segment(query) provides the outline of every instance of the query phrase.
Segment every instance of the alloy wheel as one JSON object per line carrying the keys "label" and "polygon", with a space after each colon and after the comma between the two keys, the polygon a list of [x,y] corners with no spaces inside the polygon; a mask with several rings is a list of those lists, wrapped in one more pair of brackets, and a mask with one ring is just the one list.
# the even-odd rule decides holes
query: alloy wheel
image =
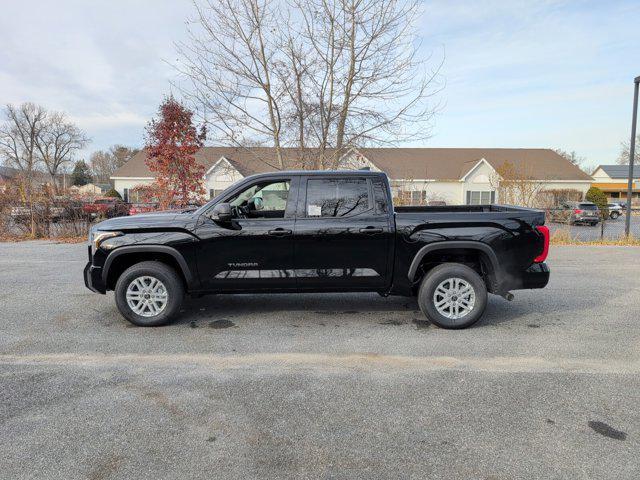
{"label": "alloy wheel", "polygon": [[470,283],[461,278],[456,277],[443,280],[436,288],[433,295],[434,305],[437,311],[446,318],[455,319],[460,319],[467,315],[474,309],[476,297],[474,288]]}
{"label": "alloy wheel", "polygon": [[158,315],[166,308],[168,301],[168,292],[163,282],[154,276],[145,275],[133,279],[128,285],[126,293],[126,301],[131,310],[138,315],[145,317],[153,317]]}

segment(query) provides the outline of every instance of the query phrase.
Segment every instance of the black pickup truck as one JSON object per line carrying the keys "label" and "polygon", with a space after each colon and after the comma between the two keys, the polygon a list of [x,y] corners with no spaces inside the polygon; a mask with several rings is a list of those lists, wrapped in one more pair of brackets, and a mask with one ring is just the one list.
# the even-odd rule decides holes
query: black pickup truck
{"label": "black pickup truck", "polygon": [[197,210],[162,212],[110,219],[93,226],[89,237],[89,261],[84,270],[85,286],[99,294],[114,289],[116,304],[124,317],[138,326],[155,326],[168,323],[178,313],[185,294],[280,292],[377,292],[382,295],[416,296],[421,310],[435,324],[444,328],[468,328],[482,316],[489,292],[511,299],[511,290],[542,288],[548,283],[549,270],[545,263],[550,239],[543,212],[531,209],[496,205],[425,207],[393,207],[388,179],[384,173],[363,171],[295,171],[255,175],[242,180]]}

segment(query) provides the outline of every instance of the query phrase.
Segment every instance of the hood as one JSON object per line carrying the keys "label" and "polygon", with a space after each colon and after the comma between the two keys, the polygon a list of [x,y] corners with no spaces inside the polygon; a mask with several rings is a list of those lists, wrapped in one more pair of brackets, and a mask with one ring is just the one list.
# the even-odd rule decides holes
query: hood
{"label": "hood", "polygon": [[103,221],[95,225],[95,230],[107,230],[111,231],[124,230],[138,230],[164,228],[183,228],[194,221],[198,217],[192,214],[195,212],[187,212],[183,213],[178,210],[174,211],[168,211],[140,214],[131,216],[117,217]]}

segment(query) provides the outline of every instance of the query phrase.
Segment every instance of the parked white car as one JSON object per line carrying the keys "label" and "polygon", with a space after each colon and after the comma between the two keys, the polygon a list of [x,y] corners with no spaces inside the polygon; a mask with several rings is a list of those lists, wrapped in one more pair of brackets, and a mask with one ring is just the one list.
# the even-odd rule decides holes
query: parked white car
{"label": "parked white car", "polygon": [[608,205],[609,217],[614,220],[621,216],[623,212],[623,210],[622,206],[618,203],[609,203]]}

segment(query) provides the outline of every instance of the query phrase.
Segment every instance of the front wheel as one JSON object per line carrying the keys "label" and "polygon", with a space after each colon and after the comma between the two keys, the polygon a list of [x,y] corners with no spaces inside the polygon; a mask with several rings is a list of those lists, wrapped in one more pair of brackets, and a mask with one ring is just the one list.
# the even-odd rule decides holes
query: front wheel
{"label": "front wheel", "polygon": [[424,278],[418,293],[418,303],[422,311],[432,323],[442,328],[449,329],[461,329],[471,326],[481,318],[486,307],[487,301],[487,291],[485,283],[475,270],[465,265],[454,263],[446,263],[433,268]]}
{"label": "front wheel", "polygon": [[118,279],[115,289],[115,298],[118,309],[123,316],[132,323],[138,326],[160,326],[169,323],[180,309],[184,295],[184,288],[182,280],[174,269],[165,264],[155,261],[144,261],[129,267]]}
{"label": "front wheel", "polygon": [[614,220],[618,218],[620,215],[620,213],[615,211],[612,211],[610,214],[610,218]]}

